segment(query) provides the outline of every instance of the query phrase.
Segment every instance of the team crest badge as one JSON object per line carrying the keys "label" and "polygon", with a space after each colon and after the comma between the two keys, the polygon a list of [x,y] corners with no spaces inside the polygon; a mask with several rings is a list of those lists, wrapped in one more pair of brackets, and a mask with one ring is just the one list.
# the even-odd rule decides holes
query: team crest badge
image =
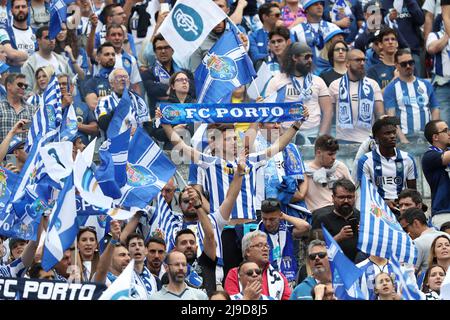
{"label": "team crest badge", "polygon": [[162,111],[163,117],[169,121],[173,121],[183,117],[185,113],[183,109],[172,106],[166,106],[168,107],[164,107]]}
{"label": "team crest badge", "polygon": [[192,8],[186,5],[179,3],[173,9],[172,22],[175,29],[180,36],[186,41],[195,41],[200,37],[203,32],[203,21],[200,15]]}
{"label": "team crest badge", "polygon": [[208,55],[203,62],[208,70],[210,75],[214,80],[229,81],[233,79],[237,76],[237,66],[235,62],[231,58],[224,56],[219,56],[215,54],[208,54]]}
{"label": "team crest badge", "polygon": [[152,185],[157,181],[157,178],[151,171],[144,167],[140,165],[133,164],[127,163],[126,171],[127,171],[127,184],[133,187],[144,187]]}

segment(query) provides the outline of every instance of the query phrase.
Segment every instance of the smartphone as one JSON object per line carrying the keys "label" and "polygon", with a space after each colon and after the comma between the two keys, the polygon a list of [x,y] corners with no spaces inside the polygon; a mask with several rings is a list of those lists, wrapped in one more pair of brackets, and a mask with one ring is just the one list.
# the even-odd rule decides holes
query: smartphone
{"label": "smartphone", "polygon": [[359,222],[357,218],[353,217],[347,220],[347,221],[350,226],[351,226],[352,230],[353,233],[356,234],[358,233],[358,226]]}
{"label": "smartphone", "polygon": [[16,158],[14,154],[7,154],[6,157],[6,163],[10,163],[14,165],[15,167],[16,163]]}
{"label": "smartphone", "polygon": [[160,6],[160,12],[162,13],[171,11],[170,10],[170,4],[168,3],[161,3]]}
{"label": "smartphone", "polygon": [[26,122],[28,123],[24,123],[22,127],[24,130],[28,130],[30,128],[31,122]]}

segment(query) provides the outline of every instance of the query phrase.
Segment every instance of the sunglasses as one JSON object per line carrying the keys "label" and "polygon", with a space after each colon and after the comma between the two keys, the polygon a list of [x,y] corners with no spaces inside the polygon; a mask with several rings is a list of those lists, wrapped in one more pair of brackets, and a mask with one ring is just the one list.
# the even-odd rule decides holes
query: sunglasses
{"label": "sunglasses", "polygon": [[281,13],[273,13],[275,14],[270,14],[273,16],[277,18],[279,18],[281,15]]}
{"label": "sunglasses", "polygon": [[334,52],[340,52],[340,51],[344,52],[348,52],[349,50],[348,48],[342,47],[340,48],[336,48],[335,47]]}
{"label": "sunglasses", "polygon": [[252,274],[256,274],[257,276],[261,275],[262,271],[261,273],[261,269],[249,269],[251,270],[247,270],[245,273],[245,275],[249,276],[250,277],[254,275]]}
{"label": "sunglasses", "polygon": [[26,89],[28,88],[28,84],[20,82],[16,84],[18,85],[17,86],[22,89]]}
{"label": "sunglasses", "polygon": [[261,204],[263,205],[261,206],[266,206],[279,207],[280,205],[279,201],[275,200],[263,200]]}
{"label": "sunglasses", "polygon": [[308,60],[312,59],[311,60],[313,59],[313,55],[311,54],[304,54],[306,55],[301,55],[301,56],[304,60]]}
{"label": "sunglasses", "polygon": [[444,133],[448,133],[448,128],[449,127],[445,128],[442,130],[435,133],[436,134]]}
{"label": "sunglasses", "polygon": [[185,83],[189,82],[189,79],[185,78],[180,78],[173,80],[176,82],[181,82]]}
{"label": "sunglasses", "polygon": [[408,66],[413,66],[415,65],[415,61],[413,60],[407,60],[409,61],[400,62],[399,65],[403,68],[407,67]]}
{"label": "sunglasses", "polygon": [[314,259],[318,256],[321,259],[325,258],[327,255],[327,253],[325,252],[319,252],[317,253],[309,254],[308,257],[310,260],[316,260]]}

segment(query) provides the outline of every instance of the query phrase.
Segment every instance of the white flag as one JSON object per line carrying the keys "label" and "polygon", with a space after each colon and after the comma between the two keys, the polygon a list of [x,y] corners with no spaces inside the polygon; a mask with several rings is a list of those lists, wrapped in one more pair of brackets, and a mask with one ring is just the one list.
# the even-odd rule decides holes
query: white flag
{"label": "white flag", "polygon": [[73,167],[73,160],[72,156],[73,144],[71,141],[65,141],[63,142],[56,142],[50,143],[41,148],[40,153],[43,162],[48,174],[54,181],[58,182],[72,173]]}
{"label": "white flag", "polygon": [[264,96],[265,92],[265,89],[269,81],[272,77],[272,75],[269,66],[264,62],[263,62],[260,67],[257,73],[257,76],[250,85],[247,91],[248,96],[255,101],[259,95],[260,95]]}
{"label": "white flag", "polygon": [[217,6],[212,0],[178,0],[160,27],[159,31],[174,50],[174,57],[178,60],[184,60],[190,56],[203,42],[214,27],[227,17],[224,11]]}
{"label": "white flag", "polygon": [[441,285],[440,292],[440,296],[441,300],[450,300],[450,270],[446,273],[446,278],[445,276],[444,280]]}
{"label": "white flag", "polygon": [[127,266],[120,275],[103,293],[98,300],[142,300],[147,299],[146,289],[141,286],[136,284],[135,279],[134,265],[135,263],[133,258]]}

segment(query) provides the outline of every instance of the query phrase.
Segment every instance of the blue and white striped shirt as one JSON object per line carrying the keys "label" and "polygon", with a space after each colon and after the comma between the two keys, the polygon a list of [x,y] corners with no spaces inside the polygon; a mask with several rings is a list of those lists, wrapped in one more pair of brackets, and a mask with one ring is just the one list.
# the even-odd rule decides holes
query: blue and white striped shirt
{"label": "blue and white striped shirt", "polygon": [[378,194],[384,199],[394,200],[398,198],[398,194],[404,189],[407,188],[406,180],[413,180],[417,179],[417,170],[415,162],[412,156],[407,153],[396,148],[395,151],[395,156],[388,158],[381,155],[378,145],[375,149],[361,157],[358,162],[357,177],[358,180],[361,184],[362,175],[364,174],[368,180],[372,182],[377,189]]}
{"label": "blue and white striped shirt", "polygon": [[376,300],[377,296],[374,290],[374,284],[375,278],[378,274],[382,272],[386,273],[395,277],[395,274],[392,266],[389,261],[383,266],[379,266],[369,259],[367,259],[355,265],[360,269],[364,270],[364,272],[359,280],[359,284],[362,292],[367,298],[369,300]]}
{"label": "blue and white striped shirt", "polygon": [[[237,164],[236,160],[232,162],[213,156],[202,154],[198,166],[205,171],[205,181],[196,181],[195,184],[201,184],[205,190],[209,192],[210,208],[210,212],[216,212],[225,198],[234,175]],[[231,215],[231,219],[256,219],[256,171],[267,162],[265,152],[258,154],[250,154],[247,163],[247,170],[243,179],[242,186]]]}
{"label": "blue and white striped shirt", "polygon": [[433,88],[430,82],[423,79],[417,78],[412,82],[405,82],[397,78],[385,87],[384,98],[386,109],[395,109],[396,115],[400,120],[400,124],[403,134],[411,134],[420,131],[424,131],[425,125],[431,120],[431,110],[439,108],[439,104],[434,94]]}
{"label": "blue and white striped shirt", "polygon": [[7,277],[13,278],[18,277],[16,278],[22,277],[24,276],[27,270],[27,269],[24,265],[21,258],[19,258],[7,265],[1,266],[0,267],[0,277],[2,277],[9,278]]}

